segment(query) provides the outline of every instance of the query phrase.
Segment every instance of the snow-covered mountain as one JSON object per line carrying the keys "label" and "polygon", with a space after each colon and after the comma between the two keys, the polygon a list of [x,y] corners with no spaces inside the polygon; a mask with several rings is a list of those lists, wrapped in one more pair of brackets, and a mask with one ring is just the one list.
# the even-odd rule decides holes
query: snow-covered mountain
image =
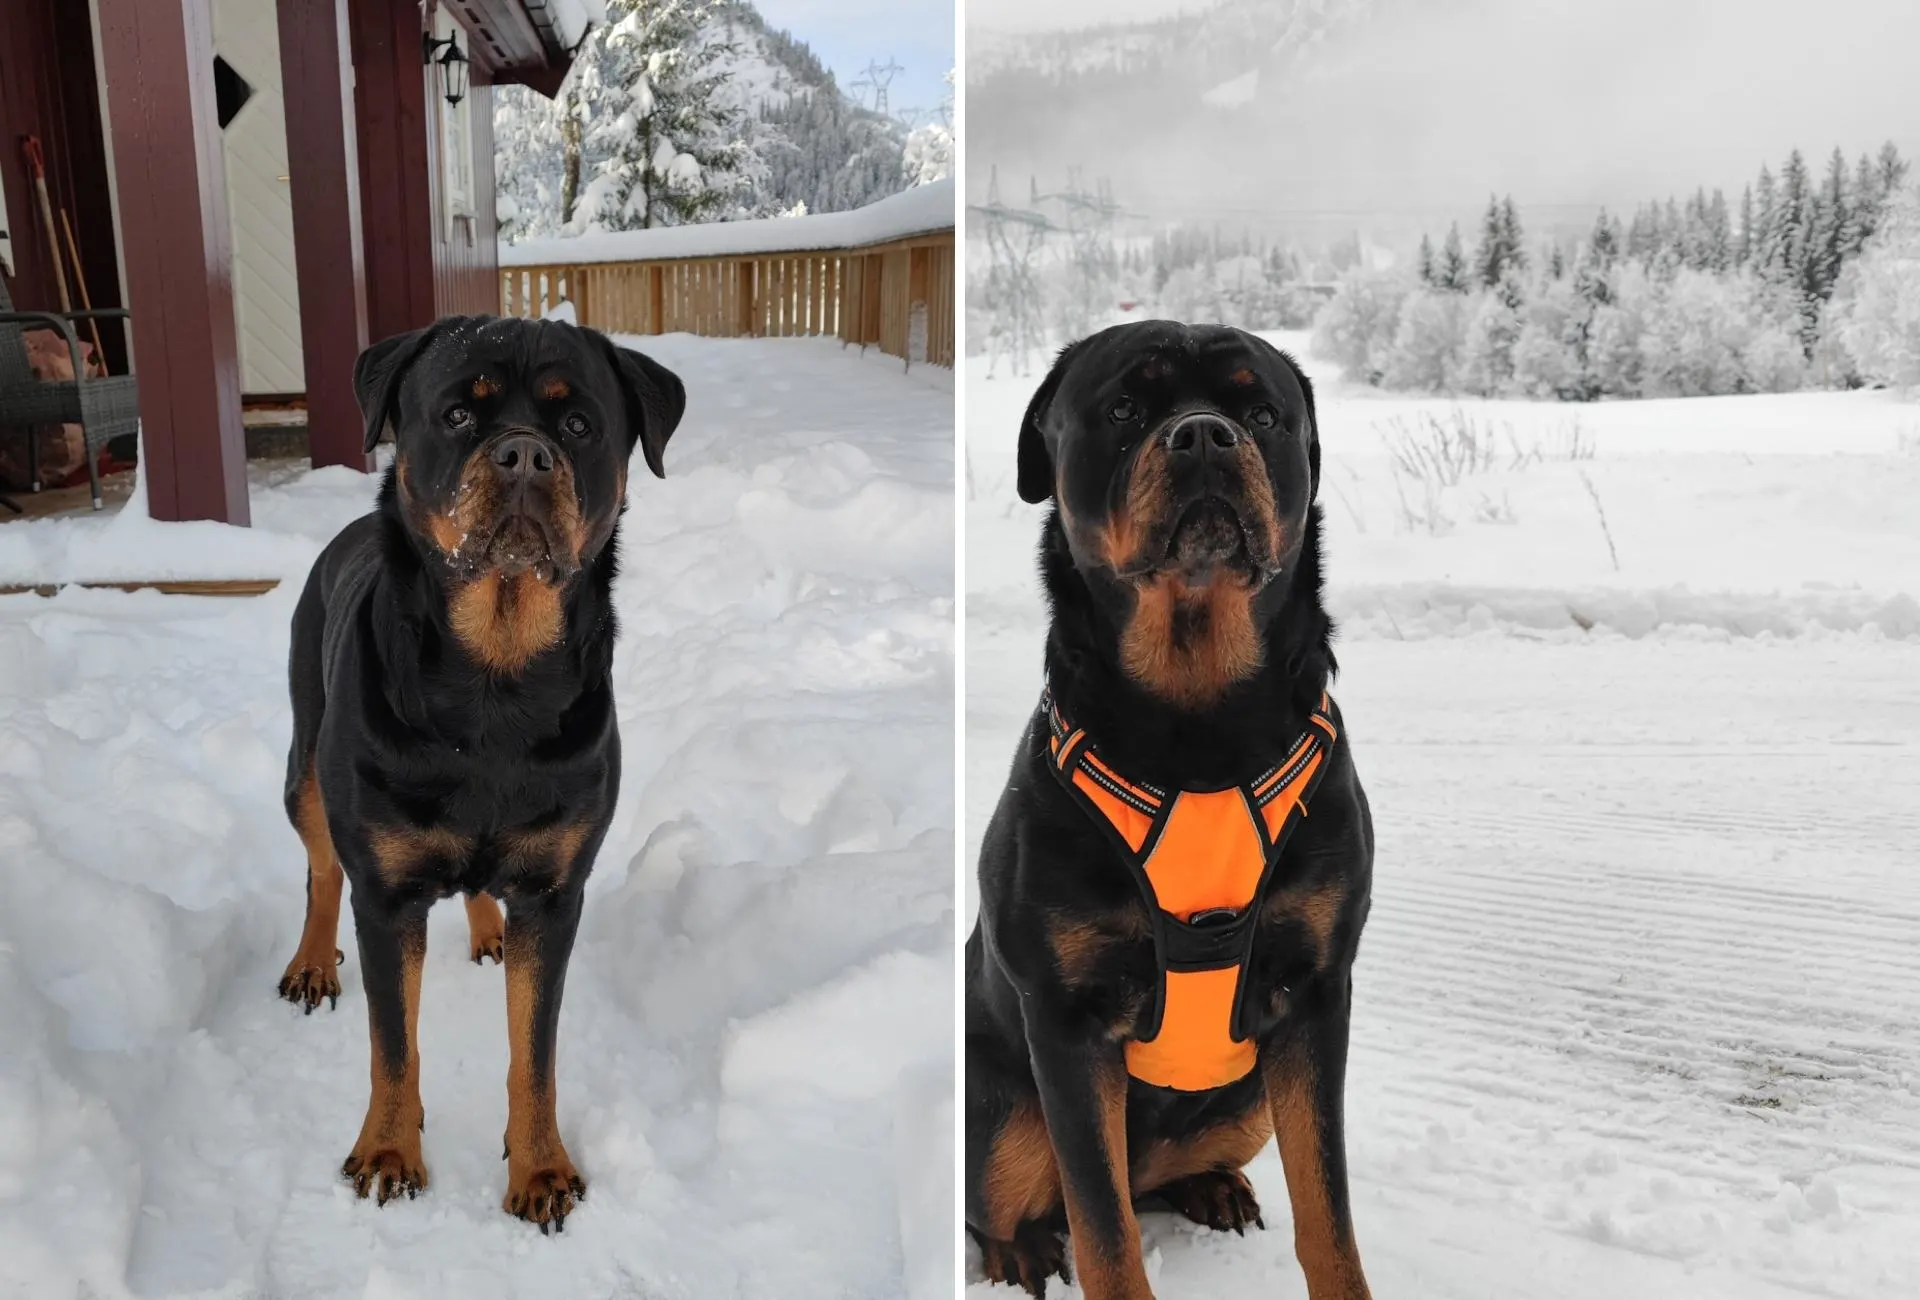
{"label": "snow-covered mountain", "polygon": [[709,32],[733,47],[716,65],[726,70],[725,95],[752,120],[750,145],[766,172],[755,180],[755,216],[790,211],[802,203],[809,212],[843,211],[870,203],[906,187],[903,158],[907,127],[852,100],[801,37],[769,26],[749,0],[724,5]]}
{"label": "snow-covered mountain", "polygon": [[1073,168],[1112,179],[1122,196],[1166,190],[1171,169],[1215,158],[1219,137],[1239,132],[1247,138],[1237,150],[1244,162],[1272,149],[1274,142],[1250,124],[1282,111],[1347,55],[1348,36],[1370,26],[1377,13],[1407,0],[1222,0],[1207,7],[1169,18],[1059,32],[969,35],[969,196],[979,201],[991,166],[1017,179],[1036,174],[1045,188]]}

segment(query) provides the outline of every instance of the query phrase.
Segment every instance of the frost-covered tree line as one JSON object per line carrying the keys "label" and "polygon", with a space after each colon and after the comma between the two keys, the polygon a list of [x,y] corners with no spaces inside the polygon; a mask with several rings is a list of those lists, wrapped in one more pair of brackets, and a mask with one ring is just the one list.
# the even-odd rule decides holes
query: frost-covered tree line
{"label": "frost-covered tree line", "polygon": [[1315,320],[1314,348],[1366,383],[1409,391],[1590,400],[1606,397],[1690,396],[1920,381],[1920,232],[1906,161],[1891,144],[1850,166],[1837,149],[1816,178],[1797,149],[1776,173],[1764,167],[1733,208],[1720,191],[1641,206],[1625,224],[1603,210],[1588,235],[1569,251],[1556,242],[1530,253],[1512,197],[1490,199],[1470,247],[1456,224],[1439,244],[1424,236],[1410,268],[1349,270]]}
{"label": "frost-covered tree line", "polygon": [[[1102,207],[1111,200],[1069,185],[1059,193],[1032,197],[1047,230],[1025,274],[993,274],[994,249],[984,246],[969,254],[983,270],[968,277],[969,336],[984,343],[992,331],[1008,329],[1013,315],[1028,315],[1057,339],[1075,339],[1120,319],[1148,316],[1225,323],[1252,329],[1305,328],[1321,300],[1307,287],[1310,280],[1329,277],[1358,253],[1336,248],[1331,256],[1310,257],[1294,246],[1269,243],[1250,232],[1233,233],[1176,224],[1146,236],[1122,235],[1116,210],[1103,220]],[[970,218],[970,235],[985,233],[981,218]],[[1014,292],[1022,298],[1018,304],[1003,300]]]}
{"label": "frost-covered tree line", "polygon": [[498,211],[502,236],[509,239],[856,208],[898,191],[908,183],[904,127],[848,100],[810,48],[784,31],[770,29],[748,0],[607,0],[607,20],[588,33],[558,94],[550,100],[524,87],[500,87],[494,94]]}

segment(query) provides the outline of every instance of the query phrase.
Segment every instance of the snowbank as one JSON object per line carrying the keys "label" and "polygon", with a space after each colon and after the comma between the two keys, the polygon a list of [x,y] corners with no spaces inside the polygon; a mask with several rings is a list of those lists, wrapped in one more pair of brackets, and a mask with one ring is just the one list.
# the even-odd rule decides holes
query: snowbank
{"label": "snowbank", "polygon": [[956,227],[956,190],[949,178],[907,190],[854,211],[789,218],[771,218],[533,240],[499,246],[499,264],[504,267],[641,261],[857,248]]}
{"label": "snowbank", "polygon": [[[671,336],[634,341],[683,376],[689,410],[667,453],[669,478],[633,477],[615,598],[622,629],[614,667],[624,760],[618,811],[592,878],[559,1029],[559,1125],[592,1191],[561,1237],[545,1238],[500,1211],[507,1046],[501,972],[466,961],[464,916],[452,905],[432,915],[421,1021],[429,1193],[382,1209],[354,1199],[337,1172],[366,1105],[368,1039],[358,964],[348,932],[340,1008],[304,1017],[273,994],[302,922],[302,850],[279,805],[289,718],[283,667],[297,581],[255,600],[214,600],[83,590],[0,599],[0,1296],[76,1297],[603,1297],[698,1300],[777,1296],[924,1300],[953,1269],[952,1184],[953,549],[951,391],[821,340],[715,341]],[[256,531],[129,527],[127,555],[95,536],[95,558],[126,560],[181,535],[243,573],[284,565],[370,504],[370,479],[334,470],[258,485]],[[60,556],[77,534],[41,521],[0,528]]]}

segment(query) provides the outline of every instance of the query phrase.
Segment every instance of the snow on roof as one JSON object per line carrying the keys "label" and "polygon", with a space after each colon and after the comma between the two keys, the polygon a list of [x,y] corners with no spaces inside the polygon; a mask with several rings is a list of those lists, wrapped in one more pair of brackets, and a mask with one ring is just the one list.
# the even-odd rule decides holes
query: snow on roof
{"label": "snow on roof", "polygon": [[556,33],[566,49],[571,50],[578,44],[591,23],[606,21],[605,0],[548,0],[548,6],[555,23]]}
{"label": "snow on roof", "polygon": [[499,264],[504,267],[640,261],[852,248],[955,228],[955,184],[950,178],[910,189],[851,212],[748,220],[532,240],[499,246]]}

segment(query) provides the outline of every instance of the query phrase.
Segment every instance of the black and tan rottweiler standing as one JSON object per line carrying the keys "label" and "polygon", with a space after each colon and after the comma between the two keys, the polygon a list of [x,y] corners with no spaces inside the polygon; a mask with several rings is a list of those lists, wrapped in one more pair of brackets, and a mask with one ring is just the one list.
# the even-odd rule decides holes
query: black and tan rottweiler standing
{"label": "black and tan rottweiler standing", "polygon": [[1051,501],[1039,558],[1052,613],[1045,653],[1046,686],[985,837],[979,866],[981,914],[966,948],[966,1217],[990,1278],[1043,1294],[1049,1275],[1066,1275],[1065,1228],[1078,1282],[1093,1300],[1149,1298],[1134,1203],[1149,1194],[1216,1229],[1264,1226],[1243,1166],[1277,1135],[1292,1203],[1296,1250],[1313,1300],[1363,1300],[1368,1294],[1349,1213],[1342,1126],[1352,964],[1369,905],[1373,839],[1369,810],[1327,685],[1335,667],[1321,595],[1318,432],[1310,383],[1288,356],[1234,328],[1146,322],[1114,327],[1066,348],[1031,401],[1018,440],[1018,491],[1026,502]]}
{"label": "black and tan rottweiler standing", "polygon": [[308,1009],[339,998],[336,935],[344,878],[349,890],[371,1029],[371,1096],[361,1132],[342,1168],[361,1196],[413,1196],[426,1187],[417,1026],[429,907],[456,892],[465,896],[473,957],[505,964],[509,1041],[506,1211],[558,1229],[586,1188],[561,1139],[555,1119],[554,1058],[559,1007],[586,880],[614,810],[621,763],[610,672],[616,627],[610,596],[630,456],[637,443],[650,470],[663,476],[663,449],[684,412],[684,387],[670,371],[592,331],[557,323],[466,316],[377,343],[359,358],[354,379],[370,452],[388,428],[397,447],[374,512],[345,527],[317,559],[293,617],[290,668],[293,726],[285,804],[309,855],[305,929],[279,992]]}

